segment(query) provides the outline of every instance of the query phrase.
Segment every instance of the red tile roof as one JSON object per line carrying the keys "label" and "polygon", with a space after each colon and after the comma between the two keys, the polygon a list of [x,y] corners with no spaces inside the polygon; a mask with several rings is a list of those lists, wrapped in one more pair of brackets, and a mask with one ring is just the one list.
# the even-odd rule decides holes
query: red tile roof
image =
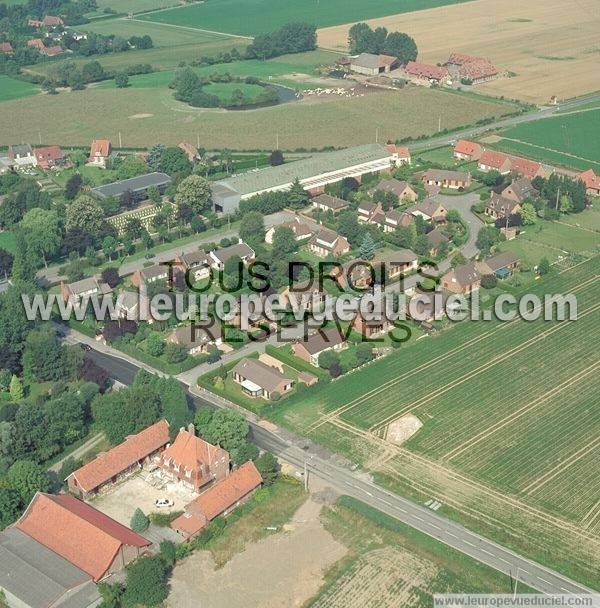
{"label": "red tile roof", "polygon": [[48,15],[49,16],[45,16],[42,22],[43,26],[54,26],[63,25],[63,21],[60,17],[56,16],[52,16]]}
{"label": "red tile roof", "polygon": [[0,44],[0,52],[9,54],[13,52],[13,48],[10,42],[3,42],[1,43]]}
{"label": "red tile roof", "polygon": [[148,540],[87,504],[67,494],[54,495],[37,493],[24,514],[14,526],[18,529],[92,576],[96,582],[103,577],[112,563],[121,546],[126,545],[142,548],[151,544]]}
{"label": "red tile roof", "polygon": [[104,157],[109,157],[110,153],[111,144],[109,140],[102,139],[100,140],[93,140],[91,145],[90,158],[97,157],[97,156]]}
{"label": "red tile roof", "polygon": [[583,181],[587,189],[600,190],[600,177],[596,175],[594,171],[591,168],[586,171],[580,174],[579,179]]}
{"label": "red tile roof", "polygon": [[27,45],[31,47],[34,47],[41,51],[46,49],[44,48],[46,48],[41,39],[32,39],[27,41]]}
{"label": "red tile roof", "polygon": [[50,162],[55,162],[64,158],[64,154],[59,146],[49,146],[47,147],[35,148],[34,151],[38,164],[44,168],[48,168]]}
{"label": "red tile roof", "polygon": [[379,56],[378,54],[379,66],[380,68],[384,68],[398,62],[398,61],[397,57],[381,54]]}
{"label": "red tile roof", "polygon": [[485,58],[462,53],[454,52],[450,56],[446,64],[463,65],[468,63],[477,62],[485,62],[489,63],[489,60]]}
{"label": "red tile roof", "polygon": [[166,420],[162,420],[135,435],[130,436],[122,443],[105,453],[99,456],[71,474],[82,489],[86,492],[92,491],[115,476],[131,467],[132,465],[158,450],[169,442],[169,425]]}
{"label": "red tile roof", "polygon": [[483,78],[487,78],[492,77],[498,74],[498,69],[486,60],[476,61],[467,63],[461,66],[460,71],[460,76],[473,80],[477,80]]}
{"label": "red tile roof", "polygon": [[499,169],[503,166],[506,161],[510,161],[509,157],[502,153],[497,152],[490,150],[485,150],[479,159],[479,163],[486,166],[491,167],[495,169]]}
{"label": "red tile roof", "polygon": [[59,54],[63,52],[63,50],[61,46],[55,45],[57,46],[45,47],[43,51],[41,51],[44,55],[49,56],[54,56]]}
{"label": "red tile roof", "polygon": [[396,154],[399,158],[406,159],[410,159],[411,155],[408,147],[402,146],[398,146],[392,143],[388,143],[386,146],[387,150],[392,154]]}
{"label": "red tile roof", "polygon": [[480,148],[480,144],[467,140],[459,140],[455,146],[454,151],[456,153],[471,156]]}
{"label": "red tile roof", "polygon": [[422,77],[434,80],[440,80],[444,78],[448,75],[448,69],[434,65],[411,61],[406,64],[405,70],[407,73],[415,76]]}
{"label": "red tile roof", "polygon": [[541,168],[541,164],[537,162],[518,157],[511,157],[511,171],[519,174],[527,178],[532,179],[536,177]]}
{"label": "red tile roof", "polygon": [[227,452],[220,447],[213,445],[194,435],[187,430],[181,429],[172,445],[165,450],[162,455],[163,460],[166,464],[171,461],[185,470],[201,474],[203,464],[209,465],[222,457],[228,457]]}

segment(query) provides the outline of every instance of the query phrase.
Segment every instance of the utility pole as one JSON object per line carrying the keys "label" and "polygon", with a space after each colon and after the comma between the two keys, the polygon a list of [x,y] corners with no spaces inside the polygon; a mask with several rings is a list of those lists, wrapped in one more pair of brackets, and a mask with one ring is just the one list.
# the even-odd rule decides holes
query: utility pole
{"label": "utility pole", "polygon": [[305,492],[308,492],[308,471],[307,462],[305,459],[304,464],[304,486]]}
{"label": "utility pole", "polygon": [[279,150],[279,137],[277,132],[276,135],[276,145],[275,149],[278,150]]}
{"label": "utility pole", "polygon": [[438,132],[441,132],[441,115],[439,116],[438,125]]}
{"label": "utility pole", "polygon": [[376,143],[378,143],[378,137],[379,129],[380,128],[376,127]]}
{"label": "utility pole", "polygon": [[519,573],[519,567],[517,567],[517,568],[514,585],[513,596],[513,602],[515,601],[517,592],[518,579]]}
{"label": "utility pole", "polygon": [[119,139],[119,148],[122,148],[122,138],[120,130],[118,135]]}
{"label": "utility pole", "polygon": [[556,209],[557,211],[559,206],[560,190],[560,186],[557,191],[556,204]]}
{"label": "utility pole", "polygon": [[41,146],[42,142],[41,130],[38,131],[39,144],[40,144]]}

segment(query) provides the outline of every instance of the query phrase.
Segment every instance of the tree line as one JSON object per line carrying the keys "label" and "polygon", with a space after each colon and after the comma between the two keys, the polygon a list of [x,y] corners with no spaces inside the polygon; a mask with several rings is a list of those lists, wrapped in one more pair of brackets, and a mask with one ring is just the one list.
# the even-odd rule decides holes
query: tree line
{"label": "tree line", "polygon": [[405,64],[411,61],[415,61],[418,54],[417,46],[413,38],[407,34],[400,32],[390,32],[384,27],[379,27],[372,29],[367,23],[357,23],[350,28],[349,33],[349,48],[352,55],[363,53],[380,54],[385,54],[398,58],[401,63]]}

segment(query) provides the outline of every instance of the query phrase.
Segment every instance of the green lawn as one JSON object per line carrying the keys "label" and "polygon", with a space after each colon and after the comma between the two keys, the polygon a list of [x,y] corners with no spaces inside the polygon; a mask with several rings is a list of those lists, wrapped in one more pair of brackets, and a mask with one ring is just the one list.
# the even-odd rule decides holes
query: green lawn
{"label": "green lawn", "polygon": [[14,253],[16,248],[16,239],[15,235],[11,232],[7,231],[0,231],[0,249],[3,249],[12,253]]}
{"label": "green lawn", "polygon": [[234,91],[237,90],[241,90],[244,94],[247,100],[251,101],[257,98],[263,91],[263,87],[253,84],[248,84],[236,82],[230,83],[214,83],[206,86],[203,90],[209,94],[215,95],[223,101],[230,100]]}
{"label": "green lawn", "polygon": [[0,75],[0,102],[9,100],[13,100],[36,95],[40,92],[39,87],[31,83],[12,78],[5,75]]}
{"label": "green lawn", "polygon": [[106,8],[110,8],[120,13],[137,13],[160,9],[175,6],[179,3],[178,0],[97,0],[96,4],[99,10],[101,11]]}
{"label": "green lawn", "polygon": [[600,163],[600,147],[598,143],[600,136],[600,109],[596,109],[579,113],[562,115],[516,126],[503,132],[503,136],[554,151],[568,154],[579,157],[585,161]]}
{"label": "green lawn", "polygon": [[320,27],[336,25],[373,18],[458,3],[462,0],[404,0],[400,3],[396,0],[378,0],[378,2],[366,2],[362,0],[279,0],[275,3],[270,0],[220,0],[207,2],[155,13],[143,16],[143,19],[183,26],[250,36],[274,30],[285,24],[296,21],[310,22]]}

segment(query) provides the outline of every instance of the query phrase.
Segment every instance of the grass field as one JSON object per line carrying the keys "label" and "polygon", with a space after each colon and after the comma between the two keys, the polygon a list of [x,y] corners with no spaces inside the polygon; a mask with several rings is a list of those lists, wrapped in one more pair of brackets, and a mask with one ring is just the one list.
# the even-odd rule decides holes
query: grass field
{"label": "grass field", "polygon": [[[528,3],[517,0],[504,0],[500,4],[494,0],[477,0],[470,3],[392,16],[373,20],[370,25],[408,32],[417,41],[420,61],[436,63],[445,61],[451,52],[456,51],[489,57],[499,68],[517,74],[510,78],[502,78],[477,86],[478,91],[536,102],[547,103],[553,94],[562,99],[577,96],[600,89],[600,70],[596,70],[598,61],[598,30],[600,23],[596,0],[578,0],[576,10],[567,11],[563,0],[532,0]],[[321,47],[344,51],[346,49],[349,24],[320,30],[318,39]]]}
{"label": "grass field", "polygon": [[[535,285],[529,292],[575,294],[578,302],[578,320],[564,323],[516,320],[509,323],[461,323],[437,337],[410,343],[382,360],[295,403],[283,404],[281,411],[273,413],[274,418],[353,459],[378,474],[383,484],[422,499],[436,498],[445,504],[443,510],[506,543],[587,582],[595,581],[593,573],[600,563],[600,490],[598,465],[600,456],[600,412],[597,407],[599,356],[596,342],[600,336],[598,327],[600,255]],[[418,416],[424,427],[400,448],[386,440],[389,424],[408,413]],[[547,236],[550,242],[565,229],[575,231],[567,226],[557,225],[561,230]],[[600,235],[589,233],[598,247]]]}
{"label": "grass field", "polygon": [[323,27],[411,11],[457,3],[465,0],[401,0],[379,0],[375,3],[361,0],[280,0],[274,4],[271,0],[220,0],[216,2],[207,2],[154,13],[141,17],[147,20],[177,25],[250,36],[274,30],[287,23],[298,21],[308,22]]}
{"label": "grass field", "polygon": [[9,77],[10,76],[0,75],[0,102],[2,101],[13,100],[36,95],[41,91],[36,85]]}
{"label": "grass field", "polygon": [[12,232],[4,231],[0,231],[0,249],[3,249],[12,253],[14,253],[16,248],[16,240],[15,236]]}
{"label": "grass field", "polygon": [[99,12],[106,8],[110,8],[120,13],[137,13],[166,8],[178,5],[178,0],[98,0],[96,2]]}
{"label": "grass field", "polygon": [[[512,108],[505,105],[480,101],[429,89],[415,88],[394,92],[373,93],[364,97],[331,101],[315,104],[301,102],[242,112],[195,109],[174,100],[170,90],[159,90],[150,96],[146,90],[133,88],[104,90],[93,88],[87,90],[4,103],[4,112],[0,113],[0,141],[36,140],[42,128],[45,140],[64,145],[88,145],[91,139],[102,135],[116,141],[121,131],[123,146],[145,147],[160,142],[173,145],[198,135],[204,147],[215,149],[227,147],[233,150],[261,150],[274,148],[278,134],[280,145],[284,150],[353,146],[374,141],[377,127],[380,141],[436,133],[439,115],[446,127],[454,127],[469,124],[485,117],[499,116]],[[12,117],[18,111],[18,124]],[[54,118],[50,123],[46,118],[50,115]]]}
{"label": "grass field", "polygon": [[578,158],[572,160],[581,161],[589,166],[589,162],[600,163],[600,147],[598,143],[600,136],[600,108],[583,112],[562,115],[517,126],[504,131],[501,135],[536,147],[536,154],[544,154],[545,149],[549,154],[556,152],[571,155]]}
{"label": "grass field", "polygon": [[509,578],[457,552],[366,505],[344,495],[334,506],[325,510],[321,516],[327,530],[348,548],[348,555],[334,565],[326,575],[326,583],[317,596],[308,603],[309,608],[356,608],[375,605],[379,608],[394,608],[398,606],[409,608],[429,608],[432,604],[432,594],[439,593],[511,592]]}

